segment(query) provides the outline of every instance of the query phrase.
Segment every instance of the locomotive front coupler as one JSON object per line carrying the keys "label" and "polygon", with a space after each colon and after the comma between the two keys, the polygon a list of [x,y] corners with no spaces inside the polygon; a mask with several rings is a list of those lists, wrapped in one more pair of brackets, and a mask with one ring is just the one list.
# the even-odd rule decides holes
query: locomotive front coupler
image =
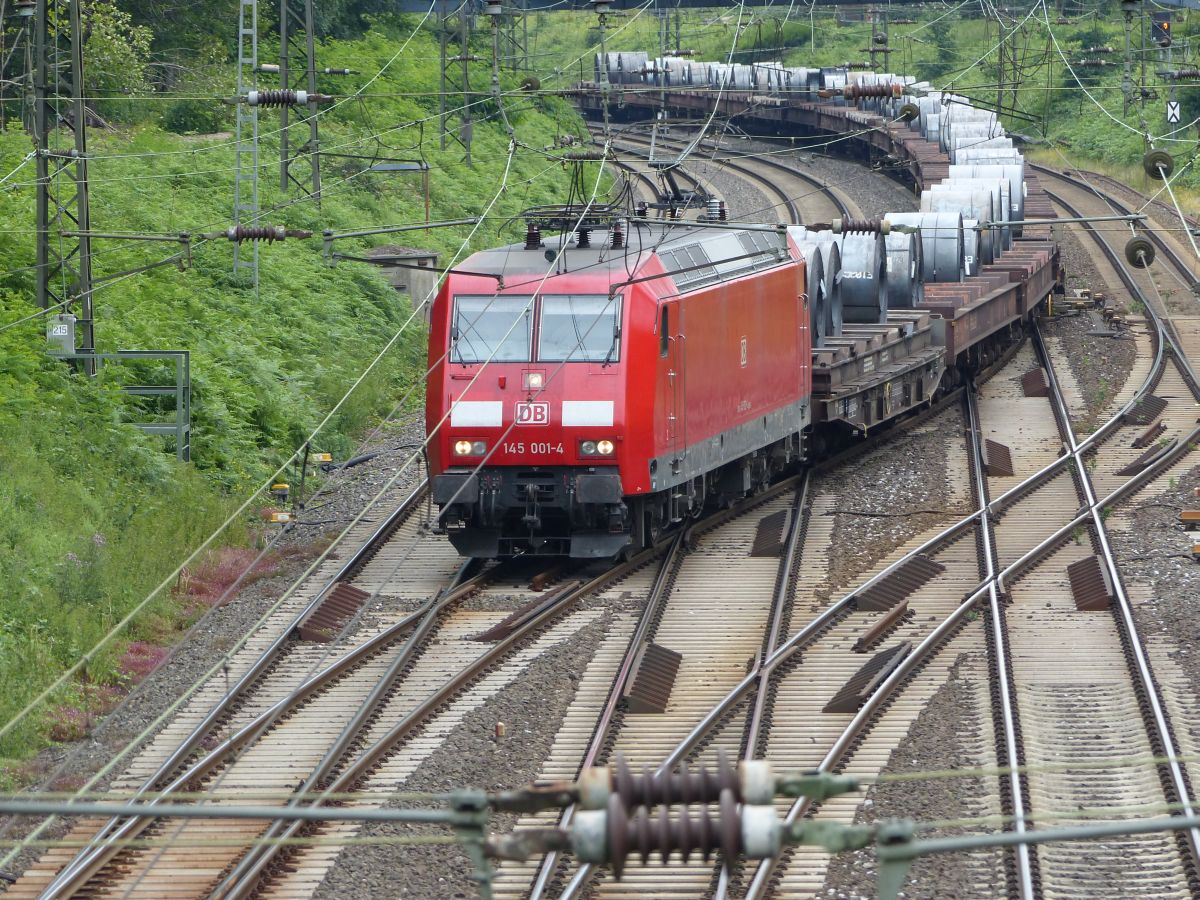
{"label": "locomotive front coupler", "polygon": [[536,485],[532,484],[524,485],[526,497],[526,511],[522,518],[522,523],[533,532],[539,531],[542,526],[542,522],[540,514],[540,506],[537,500],[537,490]]}

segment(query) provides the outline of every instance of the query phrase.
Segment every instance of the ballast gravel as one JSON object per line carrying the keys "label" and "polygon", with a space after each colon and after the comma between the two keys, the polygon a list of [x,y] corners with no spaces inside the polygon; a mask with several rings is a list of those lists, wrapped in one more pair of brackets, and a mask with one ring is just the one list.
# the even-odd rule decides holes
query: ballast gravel
{"label": "ballast gravel", "polygon": [[[403,791],[441,793],[468,786],[495,792],[532,783],[549,753],[585,669],[604,634],[606,623],[603,619],[578,631],[572,638],[536,658],[518,679],[467,716],[402,785]],[[353,845],[343,850],[314,895],[321,900],[350,897],[474,898],[479,894],[471,876],[473,866],[458,844],[407,846],[395,843]],[[386,823],[369,825],[361,829],[360,836],[384,839],[448,834],[445,828]],[[501,833],[511,831],[518,819],[514,814],[493,815],[489,830]],[[498,740],[495,736],[496,722],[507,724],[507,736]]]}
{"label": "ballast gravel", "polygon": [[[980,715],[969,679],[975,676],[962,673],[963,659],[951,669],[950,676],[923,709],[905,737],[891,755],[883,775],[910,774],[914,780],[881,781],[869,787],[854,824],[869,825],[891,818],[910,818],[920,822],[944,821],[979,816],[982,809],[970,799],[988,794],[989,787],[982,778],[921,778],[918,773],[978,767],[980,747],[992,741],[988,723]],[[982,897],[979,875],[990,868],[995,880],[989,885],[1002,894],[1003,866],[999,850],[976,854],[969,862],[963,854],[933,854],[915,860],[901,895],[906,898]],[[874,848],[832,855],[820,898],[871,898],[877,895],[878,866]],[[945,837],[968,833],[964,828],[951,828],[936,831],[929,837]]]}
{"label": "ballast gravel", "polygon": [[971,513],[965,498],[953,496],[948,485],[947,460],[953,456],[966,461],[961,411],[955,406],[940,412],[929,422],[909,432],[898,433],[883,446],[822,476],[824,485],[836,495],[834,510],[834,542],[829,554],[829,578],[824,588],[831,594],[847,586],[896,547],[941,521]]}

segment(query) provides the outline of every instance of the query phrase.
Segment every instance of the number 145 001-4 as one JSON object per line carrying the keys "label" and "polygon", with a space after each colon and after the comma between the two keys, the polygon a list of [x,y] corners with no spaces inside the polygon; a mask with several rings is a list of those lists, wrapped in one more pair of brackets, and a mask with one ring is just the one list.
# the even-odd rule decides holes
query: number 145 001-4
{"label": "number 145 001-4", "polygon": [[503,442],[502,447],[504,454],[524,455],[527,451],[531,454],[564,454],[564,448],[562,443],[542,442]]}

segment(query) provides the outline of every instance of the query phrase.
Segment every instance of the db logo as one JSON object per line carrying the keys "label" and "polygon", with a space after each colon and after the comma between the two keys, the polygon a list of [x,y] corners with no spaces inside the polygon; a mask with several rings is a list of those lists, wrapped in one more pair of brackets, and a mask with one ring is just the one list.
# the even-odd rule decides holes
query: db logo
{"label": "db logo", "polygon": [[516,402],[515,425],[545,425],[550,423],[550,406],[548,402]]}

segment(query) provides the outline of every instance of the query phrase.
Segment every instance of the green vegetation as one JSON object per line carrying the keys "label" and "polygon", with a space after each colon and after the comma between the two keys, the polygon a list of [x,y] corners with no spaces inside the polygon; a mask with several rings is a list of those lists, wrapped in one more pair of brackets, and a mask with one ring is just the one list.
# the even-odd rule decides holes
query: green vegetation
{"label": "green vegetation", "polygon": [[[321,86],[330,93],[364,95],[337,105],[322,116],[324,200],[286,204],[278,185],[277,112],[261,114],[260,205],[280,207],[263,221],[316,232],[317,238],[260,246],[261,282],[257,292],[245,277],[233,277],[230,243],[199,236],[226,227],[232,205],[234,157],[229,134],[182,136],[166,132],[216,128],[229,122],[229,108],[214,100],[158,97],[116,101],[105,111],[114,127],[90,132],[93,228],[109,232],[192,233],[194,259],[186,272],[169,265],[116,283],[94,294],[98,349],[190,349],[194,398],[193,466],[177,464],[162,439],[148,438],[127,424],[147,415],[119,392],[121,383],[163,380],[153,365],[111,365],[92,381],[45,356],[44,322],[37,319],[0,331],[0,582],[7,586],[0,603],[0,723],[6,722],[129,611],[297,447],[408,319],[411,309],[371,266],[345,262],[330,268],[321,257],[320,232],[424,221],[419,177],[363,171],[378,157],[421,159],[430,165],[432,216],[447,219],[476,215],[500,188],[510,139],[486,108],[476,116],[472,169],[453,140],[443,152],[437,141],[438,48],[434,37],[422,29],[398,57],[418,18],[377,21],[361,38],[323,45],[322,58],[364,74]],[[0,758],[18,759],[37,749],[66,709],[94,706],[92,686],[120,683],[139,674],[125,640],[158,646],[203,610],[179,590],[140,616],[121,642],[87,667],[85,676],[0,744]],[[318,446],[344,458],[365,423],[390,408],[424,373],[424,338],[419,316],[321,435]],[[19,169],[0,192],[0,329],[34,312],[32,165]],[[539,152],[523,146],[513,157],[507,188],[470,243],[472,250],[508,239],[501,227],[523,207],[564,200],[569,172]],[[518,140],[536,149],[580,125],[572,109],[560,99],[514,97],[506,108]],[[168,256],[173,245],[99,240],[94,245],[97,278]],[[230,66],[203,68],[181,92],[196,99],[230,93]],[[454,257],[470,228],[408,232],[404,241]],[[29,151],[29,139],[11,122],[0,138],[3,175],[15,168]],[[227,547],[255,539],[257,519],[241,523],[222,539]],[[397,237],[339,242],[337,250],[354,254]],[[516,89],[519,78],[506,71],[504,88]],[[261,58],[273,58],[265,40]]]}

